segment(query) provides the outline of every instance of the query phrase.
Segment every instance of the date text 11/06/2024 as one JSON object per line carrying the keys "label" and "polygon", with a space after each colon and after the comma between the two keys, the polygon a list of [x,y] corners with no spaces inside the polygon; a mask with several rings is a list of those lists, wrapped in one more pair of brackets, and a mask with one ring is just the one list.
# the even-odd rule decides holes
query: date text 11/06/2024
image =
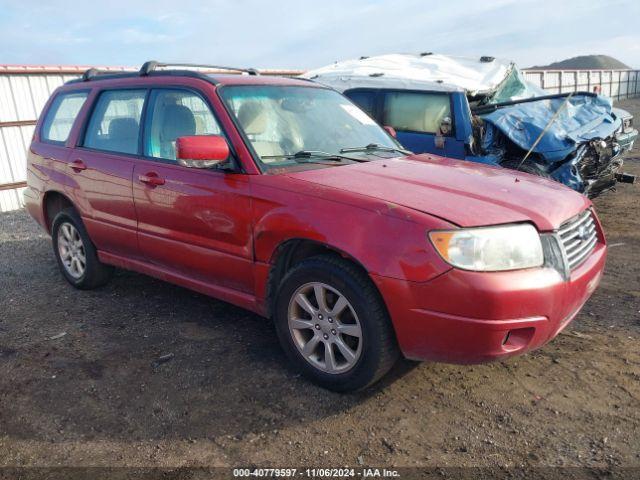
{"label": "date text 11/06/2024", "polygon": [[255,469],[233,469],[233,477],[294,477],[298,476],[310,478],[346,478],[350,477],[373,478],[400,478],[398,470],[382,468],[364,468],[360,469],[348,468],[308,468],[304,469],[288,468],[259,468]]}

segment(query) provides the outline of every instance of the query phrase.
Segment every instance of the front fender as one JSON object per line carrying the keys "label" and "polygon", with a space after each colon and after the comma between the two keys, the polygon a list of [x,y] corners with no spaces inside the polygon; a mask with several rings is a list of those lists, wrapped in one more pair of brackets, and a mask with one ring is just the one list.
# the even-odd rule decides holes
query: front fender
{"label": "front fender", "polygon": [[363,203],[363,198],[350,198],[356,205],[345,202],[351,194],[333,189],[314,188],[313,192],[299,193],[265,185],[256,185],[253,190],[255,219],[254,230],[254,245],[256,261],[265,264],[271,263],[279,246],[291,239],[308,239],[342,252],[356,260],[371,274],[416,282],[425,282],[448,270],[450,266],[441,259],[428,240],[427,231],[434,229],[451,228],[450,224],[442,220],[398,206],[371,199]]}

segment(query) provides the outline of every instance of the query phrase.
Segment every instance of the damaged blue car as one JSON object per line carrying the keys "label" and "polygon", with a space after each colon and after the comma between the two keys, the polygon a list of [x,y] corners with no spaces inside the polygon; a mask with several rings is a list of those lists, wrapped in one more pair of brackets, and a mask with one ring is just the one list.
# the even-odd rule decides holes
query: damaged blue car
{"label": "damaged blue car", "polygon": [[510,168],[554,179],[590,197],[614,188],[617,182],[634,183],[635,177],[622,172],[624,152],[631,149],[638,133],[628,112],[612,107],[611,99],[589,92],[580,92],[551,95],[526,81],[521,71],[511,62],[485,57],[477,59],[454,57],[426,53],[417,55],[385,55],[341,62],[305,73],[304,77],[329,86],[343,93],[381,124],[392,129],[398,141],[406,148],[416,153],[429,153]]}

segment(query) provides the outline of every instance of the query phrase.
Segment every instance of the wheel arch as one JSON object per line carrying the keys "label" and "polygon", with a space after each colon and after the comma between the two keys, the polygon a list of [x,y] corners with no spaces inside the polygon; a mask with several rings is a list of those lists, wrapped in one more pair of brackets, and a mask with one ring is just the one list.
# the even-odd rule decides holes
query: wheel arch
{"label": "wheel arch", "polygon": [[67,196],[60,192],[55,190],[49,190],[44,194],[42,204],[42,213],[46,228],[48,233],[51,234],[51,229],[55,216],[64,209],[69,207],[77,209],[71,200]]}
{"label": "wheel arch", "polygon": [[[364,273],[371,281],[377,291],[377,287],[370,277],[368,269],[357,259],[348,253],[335,246],[316,240],[300,237],[286,239],[279,244],[274,250],[269,261],[270,265],[266,288],[266,298],[265,305],[267,317],[272,315],[276,293],[281,281],[289,270],[302,261],[311,257],[325,254],[332,255],[339,257],[351,263]],[[378,292],[383,301],[382,295]]]}

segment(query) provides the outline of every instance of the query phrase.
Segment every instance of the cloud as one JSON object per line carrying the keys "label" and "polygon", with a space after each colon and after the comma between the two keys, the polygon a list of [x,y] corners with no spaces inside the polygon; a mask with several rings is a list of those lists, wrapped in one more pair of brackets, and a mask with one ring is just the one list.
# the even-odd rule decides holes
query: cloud
{"label": "cloud", "polygon": [[640,3],[635,0],[595,3],[578,0],[483,0],[433,1],[411,0],[325,0],[321,2],[308,0],[269,2],[254,0],[183,0],[176,6],[175,0],[136,1],[127,0],[93,3],[76,0],[51,0],[43,4],[21,0],[0,0],[0,44],[4,46],[2,61],[14,63],[130,64],[136,65],[150,58],[271,68],[313,68],[341,59],[385,53],[430,51],[470,56],[489,55],[511,58],[524,66],[542,64],[580,54],[601,53],[612,55],[629,64],[640,66],[640,32],[628,19],[640,18]]}

